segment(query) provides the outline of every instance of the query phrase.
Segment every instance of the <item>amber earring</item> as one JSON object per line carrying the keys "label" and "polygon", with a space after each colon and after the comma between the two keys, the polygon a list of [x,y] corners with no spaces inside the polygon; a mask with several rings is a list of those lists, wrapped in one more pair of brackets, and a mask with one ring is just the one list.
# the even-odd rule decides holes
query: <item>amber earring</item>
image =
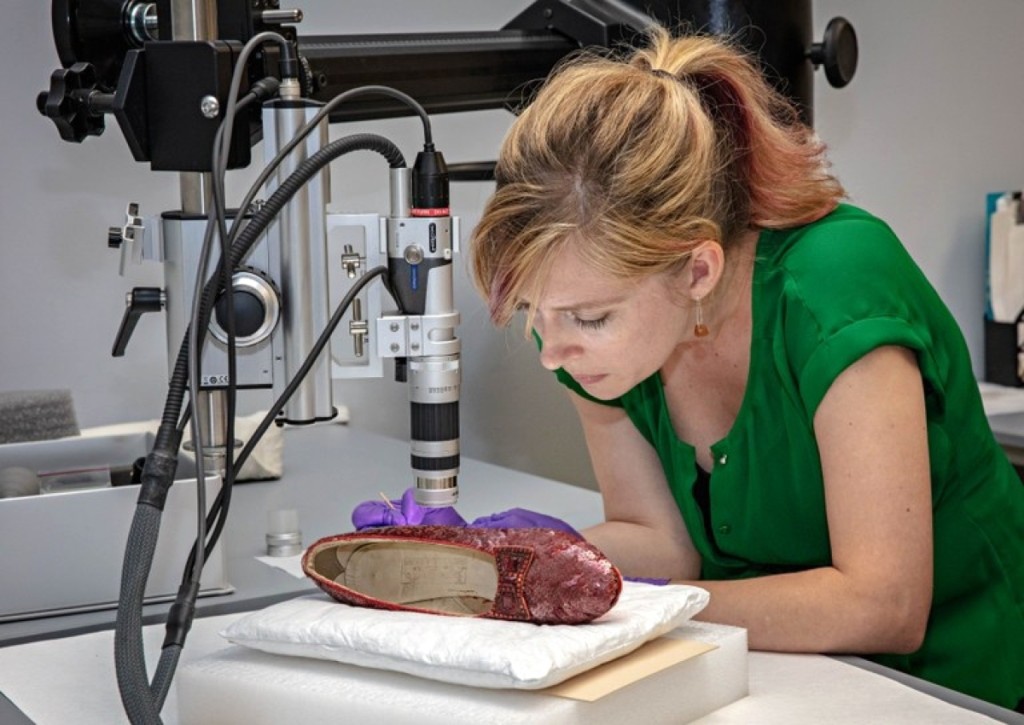
{"label": "amber earring", "polygon": [[696,306],[695,312],[696,316],[696,323],[694,327],[694,335],[699,338],[707,336],[709,333],[709,328],[704,324],[703,319],[702,300],[698,297],[695,302]]}

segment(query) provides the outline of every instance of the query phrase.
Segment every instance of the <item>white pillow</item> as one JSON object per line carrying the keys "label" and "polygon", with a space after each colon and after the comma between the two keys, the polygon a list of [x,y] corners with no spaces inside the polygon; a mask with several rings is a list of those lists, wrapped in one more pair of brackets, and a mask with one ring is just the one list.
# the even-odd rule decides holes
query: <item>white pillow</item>
{"label": "white pillow", "polygon": [[592,623],[577,625],[543,625],[487,619],[379,610],[349,606],[319,594],[289,600],[252,613],[233,622],[219,634],[231,642],[271,653],[330,660],[366,667],[390,670],[455,684],[492,688],[543,689],[628,653],[644,643],[680,626],[706,606],[710,593],[700,588],[683,585],[659,586],[625,581],[620,599],[610,611]]}

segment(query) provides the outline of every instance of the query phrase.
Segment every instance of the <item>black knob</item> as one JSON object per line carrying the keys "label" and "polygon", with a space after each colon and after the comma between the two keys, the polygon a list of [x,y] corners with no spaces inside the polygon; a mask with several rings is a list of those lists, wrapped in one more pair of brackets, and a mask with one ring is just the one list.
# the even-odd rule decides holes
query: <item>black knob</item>
{"label": "black knob", "polygon": [[41,92],[37,97],[36,104],[39,112],[52,120],[57,127],[62,139],[68,141],[81,142],[88,135],[100,136],[105,129],[103,111],[112,108],[112,95],[98,91],[95,68],[90,63],[75,63],[71,67],[59,69],[52,73],[49,91]]}
{"label": "black knob", "polygon": [[[240,347],[248,347],[264,342],[274,331],[280,318],[280,294],[272,279],[259,269],[246,267],[235,272],[232,279],[231,292],[234,309],[234,321],[235,344]],[[214,337],[225,345],[228,341],[227,329],[229,320],[227,294],[222,291],[215,304],[210,329]]]}
{"label": "black knob", "polygon": [[123,243],[124,239],[123,230],[119,227],[108,227],[108,247],[114,249],[119,249]]}
{"label": "black knob", "polygon": [[[257,333],[265,323],[267,312],[266,307],[258,296],[247,290],[236,288],[233,293],[235,335],[240,338],[248,338]],[[228,307],[226,295],[222,294],[216,303],[215,312],[217,324],[225,331],[228,327]]]}
{"label": "black knob", "polygon": [[826,77],[831,85],[836,88],[842,88],[852,80],[856,70],[858,59],[858,48],[856,34],[853,27],[845,18],[835,17],[828,23],[822,43],[813,43],[807,55],[816,68],[824,64]]}

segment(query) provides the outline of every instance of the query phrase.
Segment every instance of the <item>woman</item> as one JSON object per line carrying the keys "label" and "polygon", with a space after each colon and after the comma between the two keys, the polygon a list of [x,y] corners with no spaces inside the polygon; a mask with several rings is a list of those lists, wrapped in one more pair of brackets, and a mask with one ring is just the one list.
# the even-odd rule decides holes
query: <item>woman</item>
{"label": "woman", "polygon": [[1024,488],[988,428],[965,344],[953,318],[889,228],[866,212],[840,202],[845,192],[826,167],[823,146],[746,57],[722,41],[703,37],[676,38],[657,29],[648,46],[623,59],[581,56],[557,70],[515,122],[499,153],[496,189],[472,238],[474,276],[497,324],[506,324],[521,308],[541,347],[541,361],[568,387],[584,429],[608,521],[583,532],[628,575],[696,581],[713,595],[702,617],[748,628],[751,648],[782,651],[863,653],[891,666],[1012,708],[1024,693]]}

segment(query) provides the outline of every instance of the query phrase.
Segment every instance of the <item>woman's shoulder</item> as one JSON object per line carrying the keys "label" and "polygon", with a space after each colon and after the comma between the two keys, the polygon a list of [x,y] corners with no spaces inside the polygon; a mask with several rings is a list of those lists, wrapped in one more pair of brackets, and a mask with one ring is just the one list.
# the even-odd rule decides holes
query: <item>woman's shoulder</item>
{"label": "woman's shoulder", "polygon": [[853,275],[861,271],[877,273],[887,270],[894,271],[916,266],[897,236],[886,222],[861,208],[850,204],[840,204],[830,213],[818,220],[798,227],[764,231],[758,246],[758,256],[772,268],[799,279],[825,281],[838,275]]}

